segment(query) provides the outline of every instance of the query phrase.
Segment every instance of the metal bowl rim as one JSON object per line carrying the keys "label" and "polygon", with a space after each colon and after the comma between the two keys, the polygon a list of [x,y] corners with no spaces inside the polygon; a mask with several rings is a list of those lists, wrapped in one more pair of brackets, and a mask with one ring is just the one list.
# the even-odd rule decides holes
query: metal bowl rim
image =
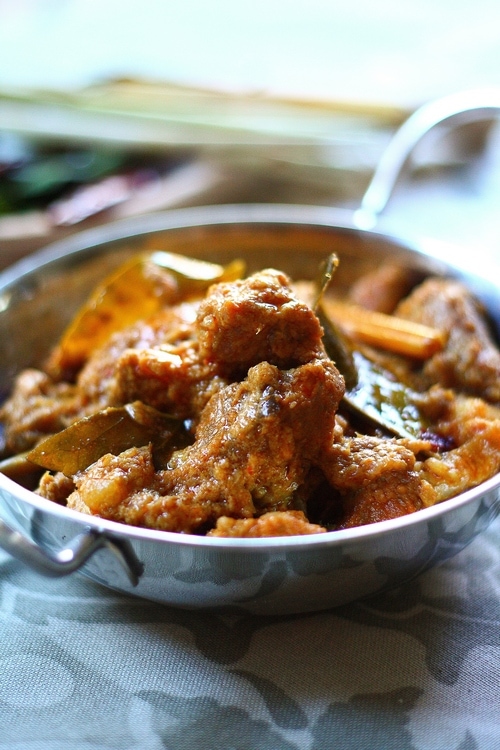
{"label": "metal bowl rim", "polygon": [[358,226],[356,222],[356,211],[336,207],[296,204],[255,204],[235,204],[207,205],[174,209],[121,220],[84,230],[52,243],[24,257],[0,272],[0,292],[27,274],[58,261],[115,241],[162,231],[225,225],[283,225],[319,228],[346,231],[383,240],[415,256],[421,256],[435,265],[436,271],[459,268],[441,260],[435,250],[453,247],[453,243],[426,237],[402,236],[401,232],[392,228],[391,223],[381,219],[376,227],[368,229]]}

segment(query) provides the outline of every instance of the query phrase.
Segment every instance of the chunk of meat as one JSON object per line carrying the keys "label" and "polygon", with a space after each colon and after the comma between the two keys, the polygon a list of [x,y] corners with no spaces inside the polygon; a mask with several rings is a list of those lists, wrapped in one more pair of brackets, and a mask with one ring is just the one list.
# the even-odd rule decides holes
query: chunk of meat
{"label": "chunk of meat", "polygon": [[200,306],[197,319],[197,336],[200,348],[200,357],[209,361],[216,361],[226,374],[237,376],[259,362],[267,361],[281,368],[290,368],[314,359],[322,349],[321,339],[323,332],[318,319],[311,308],[296,297],[285,274],[272,270],[265,270],[241,281],[215,285]]}
{"label": "chunk of meat", "polygon": [[421,496],[421,481],[416,473],[395,471],[382,475],[368,485],[351,492],[344,497],[344,511],[342,520],[338,526],[339,529],[358,526],[396,518],[415,512],[423,507]]}
{"label": "chunk of meat", "polygon": [[192,342],[184,342],[176,346],[125,350],[117,360],[115,376],[109,390],[109,400],[111,404],[117,405],[129,403],[137,400],[180,419],[196,419],[214,393],[219,391],[228,382],[218,374],[216,364],[200,361],[197,346]]}
{"label": "chunk of meat", "polygon": [[35,493],[58,504],[66,504],[67,498],[75,488],[73,478],[67,476],[60,472],[53,474],[49,472],[45,472],[42,477]]}
{"label": "chunk of meat", "polygon": [[417,274],[412,270],[395,263],[385,263],[362,276],[349,289],[349,299],[354,303],[367,309],[388,314],[392,314],[398,303],[408,295],[417,280]]}
{"label": "chunk of meat", "polygon": [[[196,304],[185,303],[171,308],[167,308],[147,320],[141,321],[111,336],[108,342],[94,352],[78,376],[77,385],[83,399],[88,406],[88,410],[123,404],[131,400],[126,392],[120,393],[120,384],[116,381],[121,378],[122,356],[125,362],[130,351],[139,352],[158,351],[156,358],[160,360],[162,348],[168,350],[184,346],[193,340],[193,328],[196,317]],[[136,372],[137,380],[141,379],[141,369],[137,368]],[[126,380],[130,383],[130,374]],[[154,403],[147,404],[155,407]]]}
{"label": "chunk of meat", "polygon": [[106,454],[87,469],[74,477],[75,491],[69,495],[67,503],[68,507],[87,513],[117,520],[124,520],[128,510],[128,506],[144,488],[152,486],[155,476],[155,470],[152,457],[151,446],[130,448],[117,456]]}
{"label": "chunk of meat", "polygon": [[500,352],[494,342],[484,317],[483,310],[465,287],[457,281],[437,278],[430,278],[417,287],[396,309],[395,314],[401,317],[446,331],[448,335],[447,343],[443,350],[433,355],[424,365],[420,384],[421,388],[428,388],[435,383],[474,395],[481,396],[491,403],[500,405]]}
{"label": "chunk of meat", "polygon": [[443,412],[433,426],[437,433],[449,439],[456,447],[439,455],[429,457],[416,466],[423,481],[422,498],[424,505],[432,505],[452,497],[483,482],[500,470],[500,409],[486,403],[481,399],[472,397],[456,396],[441,401]]}
{"label": "chunk of meat", "polygon": [[[331,486],[338,492],[342,500],[343,512],[339,527],[344,528],[393,518],[413,512],[423,506],[420,496],[420,480],[414,470],[416,459],[414,452],[401,440],[380,438],[372,436],[343,437],[343,438],[332,446],[322,462],[322,469]],[[420,449],[422,442],[415,441]]]}
{"label": "chunk of meat", "polygon": [[309,523],[303,512],[299,511],[278,511],[266,513],[257,518],[245,519],[236,519],[226,516],[218,518],[215,529],[208,532],[207,536],[224,537],[252,538],[315,534],[327,532],[325,528],[316,524]]}
{"label": "chunk of meat", "polygon": [[20,453],[28,450],[43,437],[59,431],[68,425],[80,411],[80,399],[75,387],[66,383],[54,383],[48,375],[36,369],[26,369],[16,379],[11,395],[2,406],[0,415],[4,428],[4,452],[8,455]]}
{"label": "chunk of meat", "polygon": [[311,465],[318,464],[321,456],[331,443],[335,422],[335,413],[344,389],[343,379],[330,361],[322,358],[285,372],[266,362],[252,367],[244,381],[226,386],[213,396],[201,416],[194,444],[174,453],[167,469],[152,473],[151,452],[142,449],[132,453],[128,451],[117,457],[105,456],[75,479],[76,490],[68,499],[68,506],[122,522],[174,531],[195,532],[214,524],[218,517],[250,518],[268,511],[293,509],[294,494],[305,481]]}
{"label": "chunk of meat", "polygon": [[340,442],[333,444],[322,460],[322,468],[327,478],[334,487],[341,490],[357,488],[380,477],[389,472],[413,470],[415,463],[415,455],[412,450],[408,449],[402,440],[382,438],[374,436],[362,435],[364,436],[344,437]]}

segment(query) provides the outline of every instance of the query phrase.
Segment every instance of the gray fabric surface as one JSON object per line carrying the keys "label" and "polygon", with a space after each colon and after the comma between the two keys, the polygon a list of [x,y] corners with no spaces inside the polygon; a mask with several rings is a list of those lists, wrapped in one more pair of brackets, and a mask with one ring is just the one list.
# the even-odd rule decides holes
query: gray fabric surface
{"label": "gray fabric surface", "polygon": [[0,747],[12,750],[170,749],[325,750],[494,750],[500,746],[500,526],[500,520],[453,559],[397,590],[376,598],[328,612],[273,618],[178,610],[115,594],[78,575],[57,581],[44,579],[2,553],[0,560]]}

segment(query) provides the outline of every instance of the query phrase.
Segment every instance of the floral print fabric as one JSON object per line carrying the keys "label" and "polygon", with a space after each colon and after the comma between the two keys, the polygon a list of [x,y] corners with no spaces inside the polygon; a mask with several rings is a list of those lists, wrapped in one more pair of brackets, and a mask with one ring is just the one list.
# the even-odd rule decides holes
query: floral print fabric
{"label": "floral print fabric", "polygon": [[455,557],[403,587],[369,600],[320,613],[275,617],[179,610],[113,593],[79,575],[56,581],[44,579],[2,552],[0,558],[0,748],[12,750],[102,750],[109,747],[124,750],[234,750],[496,750],[500,745],[500,519]]}

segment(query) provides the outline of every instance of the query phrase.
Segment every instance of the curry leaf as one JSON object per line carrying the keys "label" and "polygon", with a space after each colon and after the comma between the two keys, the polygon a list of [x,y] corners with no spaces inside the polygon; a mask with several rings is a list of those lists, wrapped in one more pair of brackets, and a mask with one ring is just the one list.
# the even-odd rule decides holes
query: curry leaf
{"label": "curry leaf", "polygon": [[353,352],[359,379],[357,386],[344,394],[344,402],[351,408],[381,426],[386,430],[400,437],[420,437],[425,432],[427,425],[420,412],[417,403],[419,398],[409,387],[393,379],[388,372],[358,352]]}
{"label": "curry leaf", "polygon": [[27,458],[34,463],[52,471],[59,471],[69,476],[83,470],[107,453],[118,454],[134,446],[139,447],[152,443],[154,451],[160,463],[175,443],[183,443],[186,439],[183,422],[162,413],[140,402],[135,402],[122,407],[110,407],[78,420],[62,431],[45,439],[27,454]]}

